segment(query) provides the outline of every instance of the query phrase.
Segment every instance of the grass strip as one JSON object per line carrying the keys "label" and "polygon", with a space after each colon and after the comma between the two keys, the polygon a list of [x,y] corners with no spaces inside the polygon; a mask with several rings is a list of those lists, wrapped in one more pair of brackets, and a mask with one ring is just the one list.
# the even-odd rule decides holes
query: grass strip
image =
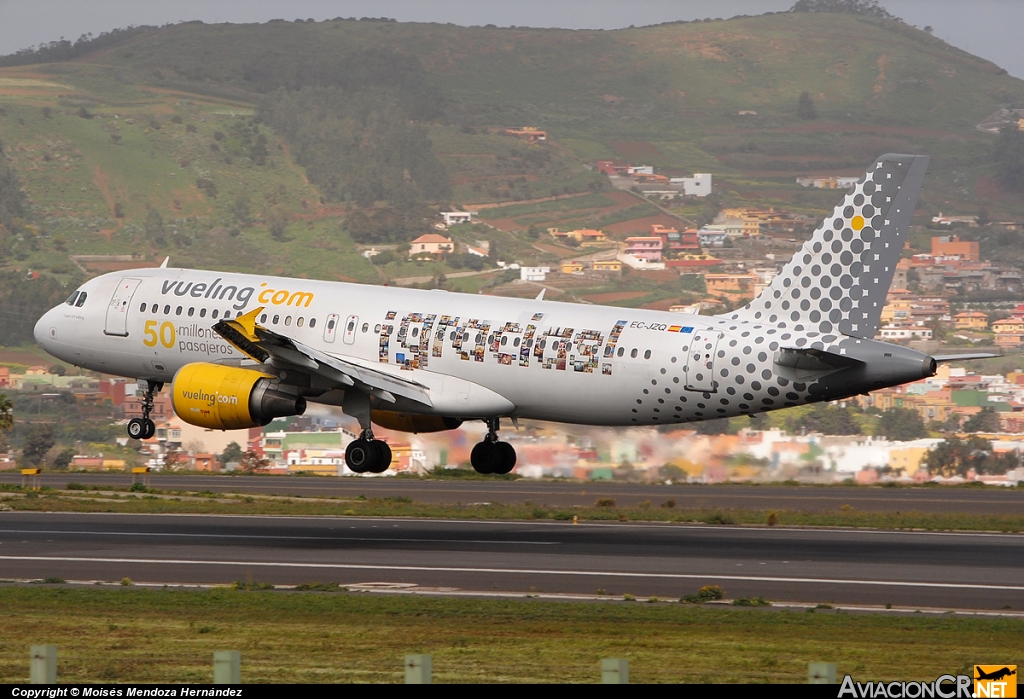
{"label": "grass strip", "polygon": [[62,682],[210,682],[213,651],[227,649],[241,650],[243,682],[402,682],[402,656],[414,652],[432,654],[434,682],[598,682],[601,657],[627,657],[633,682],[805,682],[808,661],[836,661],[840,675],[851,672],[856,679],[929,680],[943,673],[967,673],[973,663],[1003,662],[1024,652],[1024,621],[1016,619],[806,613],[767,609],[712,608],[668,603],[571,603],[542,600],[479,600],[386,596],[351,593],[213,590],[61,588],[0,586],[0,683],[25,682],[30,644],[58,644],[58,679]]}
{"label": "grass strip", "polygon": [[860,511],[846,504],[835,510],[809,510],[728,508],[676,508],[673,500],[667,500],[659,505],[617,506],[612,499],[598,499],[594,505],[550,507],[531,504],[475,503],[436,504],[417,502],[401,496],[372,499],[317,498],[309,499],[296,496],[252,496],[208,492],[176,493],[172,491],[117,492],[105,487],[103,492],[77,491],[7,491],[10,495],[0,498],[0,509],[9,508],[14,511],[226,514],[281,515],[379,516],[482,520],[498,519],[505,520],[606,521],[629,521],[780,526],[858,527],[892,530],[977,531],[1024,532],[1024,514],[999,514],[896,512]]}

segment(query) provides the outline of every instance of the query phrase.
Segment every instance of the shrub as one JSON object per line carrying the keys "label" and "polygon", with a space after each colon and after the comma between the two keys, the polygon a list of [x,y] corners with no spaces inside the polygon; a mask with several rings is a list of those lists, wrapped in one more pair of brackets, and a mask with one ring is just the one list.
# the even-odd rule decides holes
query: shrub
{"label": "shrub", "polygon": [[[732,601],[732,605],[737,606],[759,607],[762,606],[771,606],[771,603],[760,596],[752,598],[737,598]],[[813,611],[812,609],[807,611]]]}
{"label": "shrub", "polygon": [[680,600],[681,603],[688,604],[702,604],[711,601],[723,599],[724,592],[718,585],[708,585],[700,588],[696,593],[683,596]]}
{"label": "shrub", "polygon": [[767,526],[774,526],[778,524],[778,514],[775,510],[768,513],[767,520]]}
{"label": "shrub", "polygon": [[617,507],[616,501],[612,498],[601,498],[596,501],[595,506],[600,507]]}

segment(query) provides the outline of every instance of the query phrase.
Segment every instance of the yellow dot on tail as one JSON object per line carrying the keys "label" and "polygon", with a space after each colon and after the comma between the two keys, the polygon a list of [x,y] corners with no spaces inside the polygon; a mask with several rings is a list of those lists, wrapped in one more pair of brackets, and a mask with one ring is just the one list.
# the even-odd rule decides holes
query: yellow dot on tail
{"label": "yellow dot on tail", "polygon": [[865,221],[863,217],[859,215],[853,217],[851,224],[852,228],[857,231],[861,230],[865,226]]}

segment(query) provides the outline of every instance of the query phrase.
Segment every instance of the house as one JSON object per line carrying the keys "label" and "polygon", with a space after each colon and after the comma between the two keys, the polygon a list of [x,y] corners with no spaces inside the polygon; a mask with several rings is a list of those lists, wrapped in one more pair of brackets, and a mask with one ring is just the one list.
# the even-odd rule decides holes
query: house
{"label": "house", "polygon": [[617,260],[595,260],[592,264],[592,269],[597,272],[622,272],[622,262],[616,259]]}
{"label": "house", "polygon": [[553,228],[548,231],[556,240],[561,240],[572,239],[578,242],[582,246],[608,243],[608,236],[602,231],[593,229],[580,229],[569,231],[563,231]]}
{"label": "house", "polygon": [[959,329],[976,330],[986,330],[988,327],[988,314],[976,311],[960,312],[953,316],[954,326]]}
{"label": "house", "polygon": [[0,367],[0,388],[10,388],[10,371],[9,367]]}
{"label": "house", "polygon": [[1024,318],[1008,318],[994,321],[991,326],[995,336],[995,343],[997,347],[1009,349],[1024,346]]}
{"label": "house", "polygon": [[977,263],[980,259],[980,250],[979,243],[975,241],[961,241],[958,236],[932,236],[931,241],[931,255],[935,258],[949,257]]}
{"label": "house", "polygon": [[938,216],[933,217],[931,220],[933,224],[950,226],[956,223],[965,224],[971,227],[977,227],[978,223],[978,216],[943,216],[941,211]]}
{"label": "house", "polygon": [[597,167],[598,171],[610,176],[619,176],[624,175],[630,170],[631,166],[627,161],[621,160],[602,160],[597,162]]}
{"label": "house", "polygon": [[473,212],[453,211],[449,212],[440,212],[444,220],[444,227],[447,228],[453,225],[473,222],[472,221]]}
{"label": "house", "polygon": [[547,132],[532,126],[524,126],[522,127],[512,127],[504,129],[506,134],[526,140],[531,143],[547,142]]}
{"label": "house", "polygon": [[531,267],[521,266],[520,269],[520,279],[523,281],[545,281],[547,273],[550,273],[550,267],[546,266]]}
{"label": "house", "polygon": [[880,330],[879,337],[885,341],[896,341],[916,339],[921,340],[931,340],[933,337],[933,329],[914,323],[891,323],[883,326]]}
{"label": "house", "polygon": [[442,235],[433,233],[427,233],[411,241],[410,245],[409,256],[412,257],[423,254],[442,255],[454,251],[454,244],[453,240]]}
{"label": "house", "polygon": [[574,261],[562,262],[560,270],[562,274],[583,274],[584,266],[582,262]]}
{"label": "house", "polygon": [[705,281],[708,294],[715,297],[728,299],[733,302],[744,299],[753,299],[756,294],[755,290],[761,281],[759,276],[752,274],[705,274]]}
{"label": "house", "polygon": [[214,454],[210,453],[196,453],[191,456],[193,463],[193,469],[197,471],[220,472],[220,462]]}
{"label": "house", "polygon": [[626,245],[625,254],[651,262],[661,261],[664,245],[664,240],[659,236],[638,236],[627,238],[625,242]]}
{"label": "house", "polygon": [[701,229],[697,232],[698,244],[702,247],[722,247],[728,235],[723,231],[714,231],[706,229]]}

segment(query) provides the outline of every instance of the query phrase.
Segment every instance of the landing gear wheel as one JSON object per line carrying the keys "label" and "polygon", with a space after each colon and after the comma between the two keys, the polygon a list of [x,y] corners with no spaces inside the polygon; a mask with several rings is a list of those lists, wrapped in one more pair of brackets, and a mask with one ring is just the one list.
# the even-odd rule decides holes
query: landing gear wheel
{"label": "landing gear wheel", "polygon": [[503,456],[500,443],[486,439],[475,445],[471,453],[471,464],[476,471],[481,474],[490,474],[497,473],[499,469],[503,466]]}
{"label": "landing gear wheel", "polygon": [[369,471],[376,474],[384,473],[390,467],[392,460],[392,453],[388,444],[382,440],[374,440],[370,443],[376,453],[376,463],[368,469]]}
{"label": "landing gear wheel", "polygon": [[516,464],[517,459],[515,450],[508,442],[496,442],[495,445],[498,449],[501,458],[498,466],[493,471],[494,474],[504,475],[510,473]]}
{"label": "landing gear wheel", "polygon": [[146,440],[151,438],[155,436],[156,430],[156,426],[153,420],[147,418],[143,420],[145,424],[143,435],[140,439]]}
{"label": "landing gear wheel", "polygon": [[346,449],[346,464],[351,471],[361,474],[371,471],[379,459],[379,452],[374,446],[374,442],[361,438],[352,441]]}
{"label": "landing gear wheel", "polygon": [[148,420],[144,420],[140,418],[133,418],[128,422],[127,431],[129,438],[137,440],[147,439],[147,424]]}

